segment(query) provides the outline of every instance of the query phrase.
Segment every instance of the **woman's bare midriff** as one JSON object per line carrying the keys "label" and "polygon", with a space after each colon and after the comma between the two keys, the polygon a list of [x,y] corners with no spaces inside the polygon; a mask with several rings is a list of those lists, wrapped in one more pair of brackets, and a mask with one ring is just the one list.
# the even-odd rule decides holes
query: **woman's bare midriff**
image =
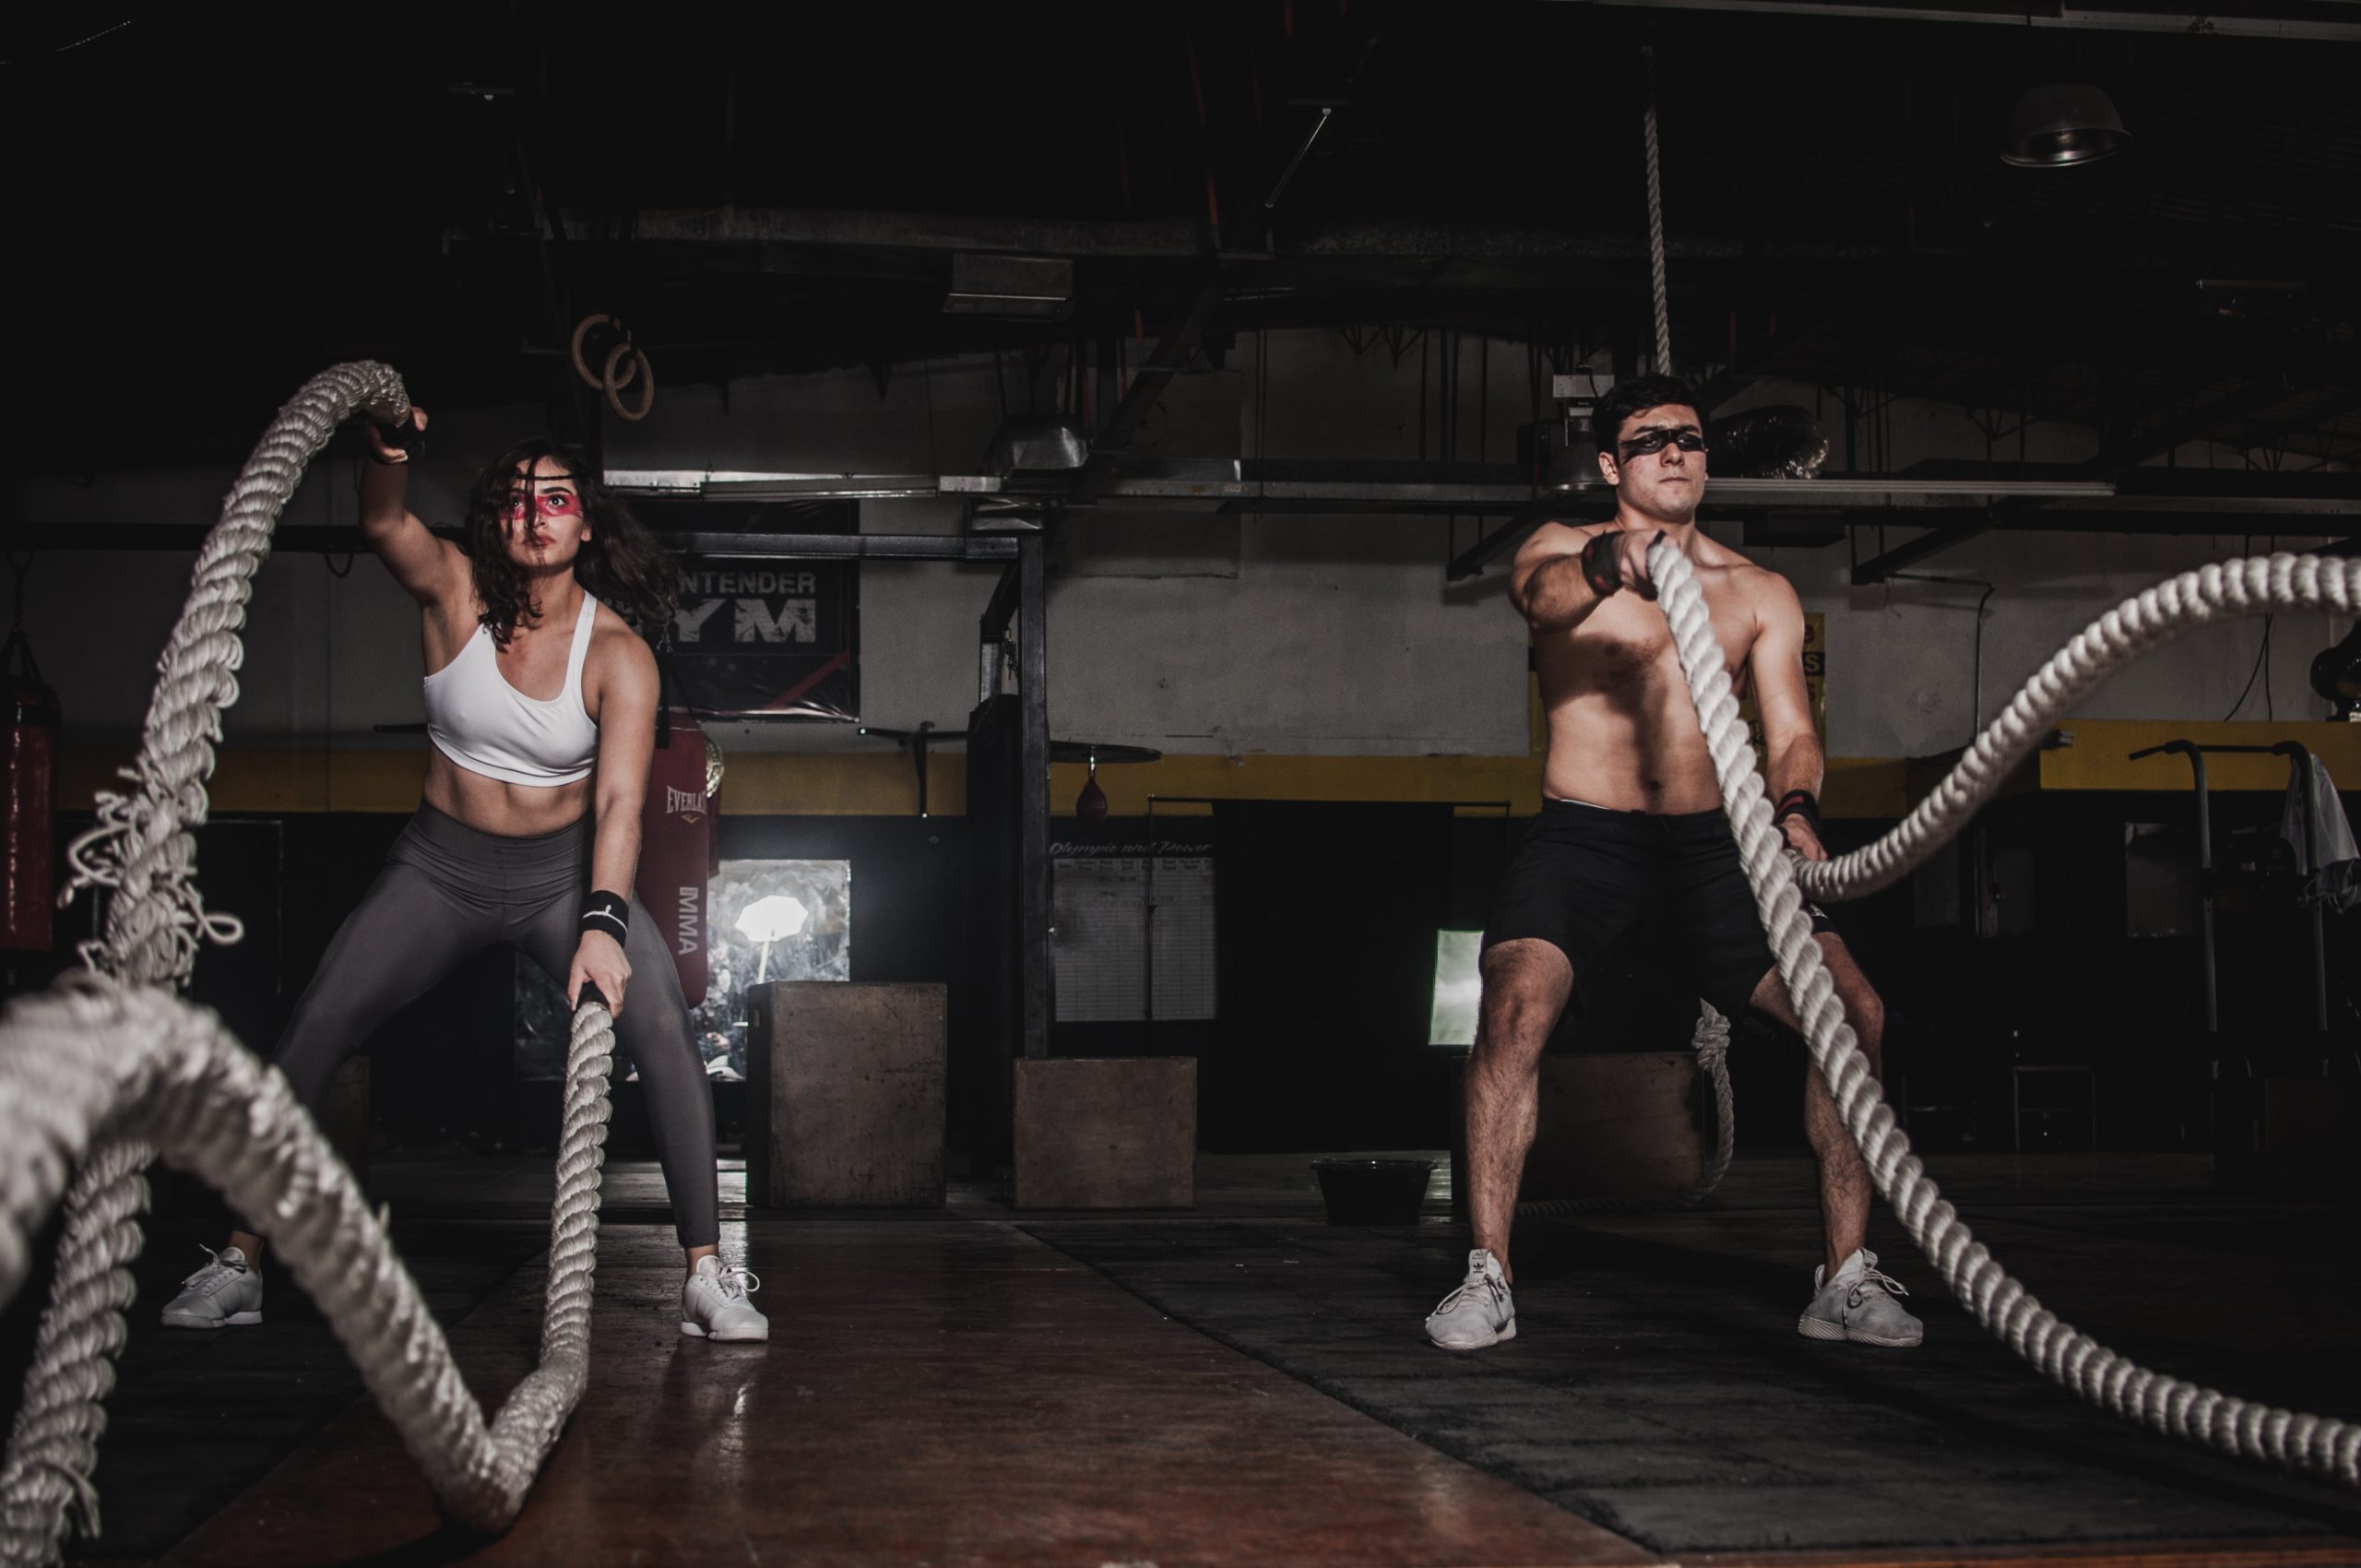
{"label": "woman's bare midriff", "polygon": [[557,786],[517,786],[462,769],[430,742],[424,800],[435,809],[479,831],[504,837],[529,837],[559,831],[579,821],[590,807],[592,778]]}

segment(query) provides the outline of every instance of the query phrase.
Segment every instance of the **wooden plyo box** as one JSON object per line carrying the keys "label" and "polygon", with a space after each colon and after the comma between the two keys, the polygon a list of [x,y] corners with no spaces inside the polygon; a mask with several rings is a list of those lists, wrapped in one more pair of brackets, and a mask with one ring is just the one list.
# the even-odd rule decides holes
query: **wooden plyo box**
{"label": "wooden plyo box", "polygon": [[1196,1062],[1184,1056],[1182,1057],[1021,1059],[1014,1063],[1014,1206],[1018,1208],[1180,1209],[1193,1207],[1193,1162],[1196,1128]]}
{"label": "wooden plyo box", "polygon": [[[1536,1136],[1525,1168],[1519,1200],[1667,1200],[1691,1192],[1700,1178],[1707,1151],[1701,1128],[1698,1068],[1692,1051],[1597,1053],[1545,1056],[1541,1062]],[[1464,1082],[1454,1120],[1453,1165],[1454,1208],[1465,1213]]]}
{"label": "wooden plyo box", "polygon": [[946,987],[941,984],[785,981],[751,987],[748,993],[748,1088],[745,1141],[750,1204],[770,1207],[940,1207],[944,1202]]}

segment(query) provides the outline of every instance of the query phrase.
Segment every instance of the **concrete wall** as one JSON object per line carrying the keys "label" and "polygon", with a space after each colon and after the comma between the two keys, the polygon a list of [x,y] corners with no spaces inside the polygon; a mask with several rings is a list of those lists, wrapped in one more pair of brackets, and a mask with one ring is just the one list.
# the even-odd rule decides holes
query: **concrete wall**
{"label": "concrete wall", "polygon": [[[1061,555],[1050,603],[1052,722],[1058,733],[1196,754],[1521,754],[1527,749],[1524,628],[1504,600],[1502,571],[1454,588],[1442,576],[1453,541],[1443,519],[1131,517],[1080,523]],[[821,472],[955,472],[974,469],[1002,408],[990,361],[900,367],[882,394],[866,370],[698,388],[665,387],[648,422],[613,434],[616,467],[706,467]],[[420,719],[415,612],[375,564],[275,558],[260,576],[231,742],[415,746],[372,727]],[[1177,455],[1408,458],[1420,455],[1421,350],[1396,362],[1382,343],[1357,353],[1338,333],[1288,333],[1239,341],[1223,369],[1180,377],[1141,444]],[[1974,729],[1976,590],[1906,583],[1854,590],[1843,546],[1753,553],[1794,578],[1809,608],[1828,613],[1830,749],[1839,755],[1922,754],[1964,743]],[[28,623],[77,742],[114,743],[136,734],[160,646],[186,587],[186,557],[58,551],[35,561]],[[1983,624],[1983,717],[1987,719],[2040,662],[2103,609],[2161,576],[2242,552],[2243,539],[1992,534],[1929,561],[1925,569],[1996,584]],[[957,724],[975,699],[974,625],[993,579],[988,568],[868,563],[861,571],[863,717],[879,725]],[[0,494],[9,518],[78,526],[210,521],[231,475],[226,469],[15,480]],[[2254,669],[2262,625],[2244,621],[2195,635],[2119,678],[2085,706],[2093,718],[2221,719]],[[469,473],[538,415],[515,409],[451,412],[437,421],[413,504],[431,521],[454,517]],[[1523,345],[1494,344],[1478,415],[1479,346],[1463,344],[1458,457],[1506,460],[1529,408]],[[2312,654],[2345,629],[2324,616],[2278,620],[2267,683],[2258,681],[2238,716],[2319,717],[2303,677]],[[1984,436],[1960,410],[1903,403],[1890,415],[1891,463],[1985,455]],[[350,523],[355,515],[353,458],[320,464],[290,505],[291,523]],[[875,501],[862,508],[866,531],[944,532],[958,527],[955,505]],[[841,728],[771,725],[722,738],[732,749],[850,749],[864,745]],[[2026,454],[2037,462],[2087,456],[2090,432],[2036,425]],[[1747,400],[1814,402],[1813,388],[1762,386]],[[1428,393],[1426,455],[1439,454],[1441,418]],[[2242,462],[2237,456],[2190,449],[2181,462]]]}

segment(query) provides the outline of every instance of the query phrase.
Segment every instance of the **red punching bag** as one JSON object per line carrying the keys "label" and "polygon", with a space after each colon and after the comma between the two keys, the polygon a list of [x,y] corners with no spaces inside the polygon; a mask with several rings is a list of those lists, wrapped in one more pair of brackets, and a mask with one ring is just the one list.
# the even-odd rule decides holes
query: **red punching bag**
{"label": "red punching bag", "polygon": [[708,788],[706,749],[701,729],[687,712],[669,708],[661,718],[645,802],[637,891],[673,957],[687,1004],[694,1008],[704,1001],[708,985],[707,888],[715,856],[715,810]]}
{"label": "red punching bag", "polygon": [[4,656],[8,692],[9,724],[0,766],[5,768],[5,819],[0,821],[0,949],[47,952],[53,944],[54,905],[54,854],[53,772],[60,716],[56,694],[42,681],[21,624],[8,636]]}

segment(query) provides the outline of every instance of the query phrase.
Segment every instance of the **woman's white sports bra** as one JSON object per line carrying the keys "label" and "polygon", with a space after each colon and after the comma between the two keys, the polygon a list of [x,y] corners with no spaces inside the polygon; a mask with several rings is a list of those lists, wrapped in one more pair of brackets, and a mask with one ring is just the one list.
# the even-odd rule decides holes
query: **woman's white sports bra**
{"label": "woman's white sports bra", "polygon": [[557,696],[543,702],[525,695],[509,683],[497,665],[497,649],[489,629],[481,624],[452,662],[423,678],[429,736],[437,749],[464,769],[505,783],[546,787],[573,783],[589,775],[595,763],[599,731],[583,705],[582,675],[599,603],[586,592],[569,651],[564,684]]}

